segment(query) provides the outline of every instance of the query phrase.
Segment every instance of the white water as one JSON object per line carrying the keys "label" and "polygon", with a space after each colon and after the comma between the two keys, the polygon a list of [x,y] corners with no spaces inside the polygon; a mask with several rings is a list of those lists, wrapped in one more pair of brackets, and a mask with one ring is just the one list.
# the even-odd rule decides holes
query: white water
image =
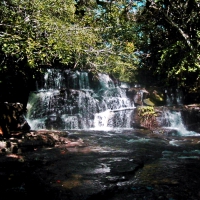
{"label": "white water", "polygon": [[170,90],[165,90],[166,98],[166,104],[167,106],[178,105],[183,105],[183,94],[181,90],[179,89],[175,89],[177,90],[173,91],[169,89]]}
{"label": "white water", "polygon": [[[67,71],[63,72],[53,69],[52,70],[48,69],[44,76],[44,87],[37,91],[30,94],[27,109],[28,107],[27,119],[32,129],[36,130],[41,129],[57,129],[71,130],[84,129],[101,130],[118,129],[131,128],[131,116],[135,108],[133,103],[126,95],[126,90],[129,85],[123,84],[121,88],[119,85],[114,84],[113,80],[107,74],[99,74],[98,91],[91,88],[89,80],[88,73],[84,72],[76,72],[72,73]],[[66,90],[62,97],[60,94],[60,88],[67,88],[70,80],[70,86],[75,88],[70,88],[70,93]],[[52,124],[45,125],[48,120],[52,120]]]}
{"label": "white water", "polygon": [[[81,129],[86,130],[109,130],[132,129],[132,117],[135,108],[134,104],[126,95],[126,91],[129,87],[129,84],[122,83],[119,85],[114,82],[107,74],[99,74],[99,80],[96,84],[96,88],[91,87],[94,83],[89,80],[88,72],[71,72],[68,70],[63,71],[55,69],[48,69],[44,76],[44,83],[43,87],[39,87],[37,82],[37,92],[32,92],[29,97],[27,108],[28,109],[27,120],[32,129],[36,130],[41,129],[50,129],[73,130]],[[182,120],[180,112],[173,112],[167,111],[164,117],[168,122],[168,128],[177,130],[179,135],[188,136],[198,134],[194,132],[186,130]],[[61,96],[60,89],[62,88],[70,88],[70,93],[66,90]],[[175,100],[171,97],[168,103],[172,102]],[[181,97],[176,100],[181,104]],[[181,95],[176,94],[176,98]]]}
{"label": "white water", "polygon": [[199,136],[199,134],[193,131],[189,131],[186,129],[184,124],[183,123],[181,113],[178,111],[167,111],[166,110],[164,118],[168,120],[168,127],[166,127],[172,129],[177,130],[178,134],[182,136],[195,136],[195,135]]}
{"label": "white water", "polygon": [[103,130],[122,129],[130,129],[131,121],[131,116],[134,111],[134,107],[128,107],[124,108],[121,108],[112,110],[108,109],[106,111],[99,113],[95,113],[94,122],[94,128],[90,128],[93,130]]}

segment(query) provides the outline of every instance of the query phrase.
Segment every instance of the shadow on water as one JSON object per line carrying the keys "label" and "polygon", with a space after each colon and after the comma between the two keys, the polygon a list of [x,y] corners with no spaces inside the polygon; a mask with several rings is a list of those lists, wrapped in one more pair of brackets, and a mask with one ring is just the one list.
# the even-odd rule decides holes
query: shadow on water
{"label": "shadow on water", "polygon": [[3,162],[3,158],[1,154],[1,177],[3,177],[1,185],[3,200],[11,198],[11,196],[19,197],[20,199],[35,198],[39,197],[57,200],[65,199],[78,200],[86,200],[107,199],[111,200],[130,199],[191,199],[199,199],[200,191],[199,187],[200,181],[200,137],[196,136],[174,136],[158,134],[153,133],[147,130],[117,130],[119,131],[70,130],[64,138],[74,141],[70,143],[62,142],[54,147],[38,148],[22,153],[24,160],[16,159],[11,153],[9,162]]}

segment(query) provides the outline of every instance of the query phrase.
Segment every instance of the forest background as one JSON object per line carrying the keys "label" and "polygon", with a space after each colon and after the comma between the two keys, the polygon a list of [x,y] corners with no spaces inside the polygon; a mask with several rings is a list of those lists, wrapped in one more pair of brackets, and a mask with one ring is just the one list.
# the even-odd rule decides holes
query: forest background
{"label": "forest background", "polygon": [[1,0],[0,6],[0,101],[17,101],[22,102],[26,101],[25,96],[34,88],[33,84],[37,78],[46,68],[60,68],[74,70],[82,70],[92,72],[93,74],[102,73],[107,73],[121,81],[128,82],[132,84],[137,83],[145,85],[168,87],[186,87],[193,92],[198,92],[200,80],[200,0],[100,0],[8,0]]}

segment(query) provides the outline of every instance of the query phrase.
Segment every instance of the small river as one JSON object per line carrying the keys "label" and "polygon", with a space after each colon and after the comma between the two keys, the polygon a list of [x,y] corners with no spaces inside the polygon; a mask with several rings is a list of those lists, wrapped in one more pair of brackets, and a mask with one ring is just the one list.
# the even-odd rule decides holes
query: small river
{"label": "small river", "polygon": [[39,165],[33,163],[30,174],[34,181],[28,184],[32,185],[39,181],[34,187],[29,188],[29,192],[26,197],[32,196],[36,198],[39,194],[40,188],[43,188],[43,195],[48,199],[61,200],[96,200],[100,199],[109,200],[141,200],[139,199],[154,200],[159,199],[174,200],[187,199],[196,200],[200,199],[200,137],[196,136],[172,136],[156,134],[146,130],[128,130],[102,131],[91,131],[75,130],[68,132],[67,137],[72,139],[78,145],[68,145],[64,143],[52,148],[42,148],[34,151],[26,152],[25,157],[29,160],[35,160]]}
{"label": "small river", "polygon": [[[107,75],[101,74],[98,82],[89,82],[90,78],[88,74],[84,72],[78,72],[74,73],[67,71],[48,70],[44,77],[43,84],[37,92],[33,92],[30,96],[28,104],[28,113],[27,117],[33,129],[57,129],[65,131],[69,131],[65,138],[71,138],[75,142],[69,144],[64,142],[54,147],[37,149],[25,153],[25,158],[30,161],[29,172],[25,173],[29,178],[25,180],[28,189],[25,188],[27,192],[26,199],[30,197],[57,200],[147,200],[165,199],[163,200],[196,200],[200,199],[200,135],[193,132],[188,132],[185,128],[181,120],[180,113],[177,112],[170,122],[171,127],[179,130],[172,134],[156,133],[149,130],[134,129],[131,125],[132,122],[131,117],[134,112],[134,104],[126,95],[126,91],[130,88],[125,85],[116,86],[113,81]],[[95,130],[96,127],[104,129],[101,131]],[[75,88],[70,90],[66,88]],[[37,194],[40,190],[41,194]]]}
{"label": "small river", "polygon": [[[78,168],[72,168],[72,173],[81,175],[82,184],[80,186],[80,190],[86,187],[90,192],[97,190],[90,198],[109,199],[185,199],[200,199],[200,190],[198,186],[200,182],[200,167],[200,137],[170,137],[150,134],[134,131],[118,132],[90,132],[85,134],[85,140],[89,142],[92,150],[91,153],[82,153],[76,162],[83,166],[84,170],[78,170]],[[87,185],[88,176],[92,178]],[[74,157],[72,163],[76,160]]]}

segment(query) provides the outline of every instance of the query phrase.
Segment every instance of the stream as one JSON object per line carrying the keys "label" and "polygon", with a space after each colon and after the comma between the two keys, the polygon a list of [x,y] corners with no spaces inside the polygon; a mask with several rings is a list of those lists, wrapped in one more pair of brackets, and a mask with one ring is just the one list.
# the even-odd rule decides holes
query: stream
{"label": "stream", "polygon": [[[167,114],[170,122],[169,128],[178,130],[172,134],[155,132],[149,130],[133,128],[131,118],[134,112],[135,105],[126,95],[127,85],[117,85],[106,75],[100,75],[99,82],[93,82],[87,73],[72,73],[67,70],[63,72],[54,70],[48,70],[41,82],[37,84],[38,91],[33,92],[29,97],[27,119],[32,128],[37,131],[45,130],[54,131],[59,131],[55,137],[59,138],[60,132],[64,133],[63,142],[51,147],[36,147],[17,155],[18,161],[5,163],[0,168],[6,174],[0,186],[2,190],[0,199],[4,200],[11,199],[11,194],[20,199],[77,200],[154,200],[158,199],[169,200],[200,200],[200,138],[199,134],[185,129],[178,112]],[[72,141],[67,143],[65,139],[69,139]],[[69,90],[66,88],[74,88]],[[5,198],[1,198],[4,194]]]}
{"label": "stream", "polygon": [[[163,199],[170,200],[188,199],[195,200],[200,199],[200,191],[199,187],[200,181],[200,137],[196,136],[171,136],[156,134],[146,130],[91,131],[75,130],[67,132],[67,137],[75,141],[69,144],[65,143],[53,147],[37,148],[22,153],[23,159],[21,162],[10,161],[6,168],[9,170],[11,180],[1,183],[1,188],[7,187],[1,194],[4,194],[6,198],[1,198],[2,200],[11,198],[10,194],[23,199],[30,199],[41,198],[56,200],[96,200],[100,199],[117,200],[125,199],[136,200],[144,199],[149,200]],[[4,165],[0,168],[5,170]]]}
{"label": "stream", "polygon": [[[57,177],[61,182],[61,186],[64,192],[62,198],[66,200],[65,192],[70,190],[70,199],[111,199],[115,200],[124,199],[193,199],[200,199],[200,191],[199,187],[200,181],[200,160],[200,150],[199,137],[166,137],[134,131],[120,131],[118,132],[75,132],[74,135],[80,135],[88,145],[87,147],[80,147],[75,150],[72,148],[66,155],[67,158],[57,163],[55,167],[59,167],[58,163],[66,162],[66,167],[63,172],[62,176]],[[72,175],[68,178],[64,176],[65,172]]]}

